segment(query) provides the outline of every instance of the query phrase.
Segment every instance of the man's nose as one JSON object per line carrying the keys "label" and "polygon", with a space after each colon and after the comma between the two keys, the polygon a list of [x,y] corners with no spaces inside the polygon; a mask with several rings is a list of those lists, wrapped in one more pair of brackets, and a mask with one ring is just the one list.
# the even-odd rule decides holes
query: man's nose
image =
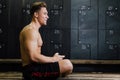
{"label": "man's nose", "polygon": [[47,14],[47,19],[49,19],[49,16]]}

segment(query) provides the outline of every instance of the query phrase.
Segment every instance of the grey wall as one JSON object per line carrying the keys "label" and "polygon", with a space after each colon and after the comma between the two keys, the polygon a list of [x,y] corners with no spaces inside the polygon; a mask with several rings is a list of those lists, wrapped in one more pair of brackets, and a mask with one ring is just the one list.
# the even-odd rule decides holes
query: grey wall
{"label": "grey wall", "polygon": [[119,33],[120,27],[120,1],[118,0],[71,0],[71,58],[74,59],[111,59],[120,59],[120,31]]}

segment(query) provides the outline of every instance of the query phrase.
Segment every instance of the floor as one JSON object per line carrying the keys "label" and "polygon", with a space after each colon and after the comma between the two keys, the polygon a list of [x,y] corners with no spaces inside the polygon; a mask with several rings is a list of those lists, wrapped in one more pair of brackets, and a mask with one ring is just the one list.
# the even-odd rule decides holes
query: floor
{"label": "floor", "polygon": [[[113,73],[115,74],[109,73],[97,73],[94,72],[90,73],[73,73],[63,78],[59,78],[58,80],[120,80],[120,74],[117,74]],[[22,80],[22,73],[18,72],[0,72],[0,80]]]}

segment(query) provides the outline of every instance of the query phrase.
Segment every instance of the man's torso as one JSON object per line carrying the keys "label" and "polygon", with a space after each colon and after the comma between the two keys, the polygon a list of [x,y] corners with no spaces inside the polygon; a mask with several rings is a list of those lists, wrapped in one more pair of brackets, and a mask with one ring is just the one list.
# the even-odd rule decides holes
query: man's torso
{"label": "man's torso", "polygon": [[[29,58],[28,52],[25,47],[26,46],[24,42],[25,42],[26,36],[25,35],[29,34],[27,32],[32,29],[33,31],[34,29],[29,25],[24,28],[23,29],[20,34],[20,45],[21,51],[21,55],[23,66],[27,65],[31,63],[30,56]],[[41,36],[39,32],[35,30],[35,31],[36,32],[31,34],[36,34],[37,38],[36,36],[36,40],[37,46],[36,44],[37,48],[37,53],[41,54],[39,53],[41,53],[41,48],[43,41],[42,43],[42,39]]]}

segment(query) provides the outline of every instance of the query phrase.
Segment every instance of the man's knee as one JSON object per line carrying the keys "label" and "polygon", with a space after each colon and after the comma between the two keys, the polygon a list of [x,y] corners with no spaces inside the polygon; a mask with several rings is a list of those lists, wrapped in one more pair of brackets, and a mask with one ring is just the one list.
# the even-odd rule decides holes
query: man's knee
{"label": "man's knee", "polygon": [[72,71],[73,70],[73,66],[70,60],[66,59],[65,60],[65,64],[66,68],[68,71]]}
{"label": "man's knee", "polygon": [[60,67],[61,73],[66,73],[64,72],[71,73],[73,69],[73,66],[70,60],[66,59],[63,60],[58,63],[60,63]]}

